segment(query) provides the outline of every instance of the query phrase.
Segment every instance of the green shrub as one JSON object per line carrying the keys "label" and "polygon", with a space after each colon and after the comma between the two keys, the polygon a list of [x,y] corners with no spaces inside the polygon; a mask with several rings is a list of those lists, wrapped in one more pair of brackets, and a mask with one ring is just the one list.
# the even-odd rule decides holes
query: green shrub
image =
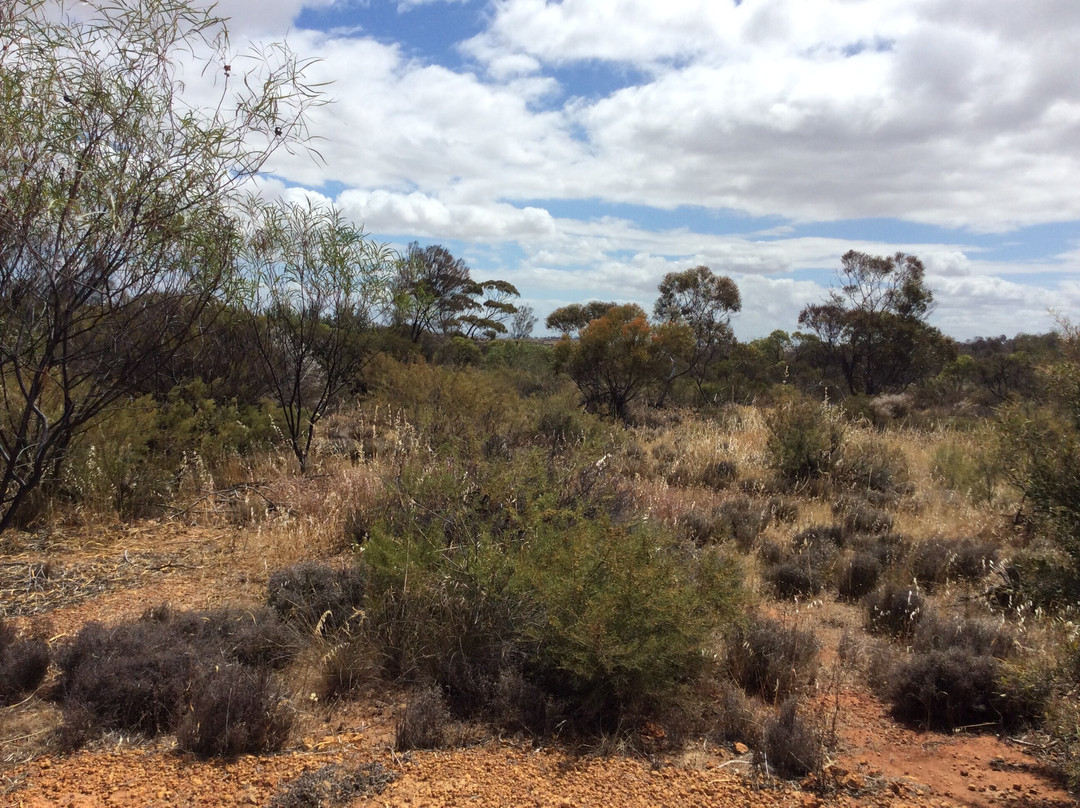
{"label": "green shrub", "polygon": [[779,405],[766,415],[766,426],[768,430],[767,451],[771,468],[787,481],[795,483],[830,474],[843,455],[844,428],[836,414],[827,407],[789,394]]}
{"label": "green shrub", "polygon": [[519,449],[512,460],[473,465],[466,477],[444,462],[406,464],[391,500],[374,520],[362,555],[369,572],[365,627],[387,674],[439,685],[455,715],[482,715],[506,676],[519,675],[556,702],[565,703],[579,728],[589,731],[617,725],[625,716],[659,711],[676,700],[706,671],[705,648],[713,628],[731,614],[740,582],[735,568],[712,548],[691,553],[658,525],[627,520],[624,503],[604,478],[602,464]]}
{"label": "green shrub", "polygon": [[907,495],[913,491],[906,459],[901,451],[880,440],[864,440],[853,444],[849,443],[844,450],[842,461],[837,464],[836,477],[842,484],[853,489],[880,493],[899,497]]}
{"label": "green shrub", "polygon": [[997,458],[996,442],[991,434],[975,435],[968,440],[948,440],[941,443],[935,451],[931,463],[931,475],[949,489],[965,495],[974,505],[992,502],[1002,475],[1002,468]]}

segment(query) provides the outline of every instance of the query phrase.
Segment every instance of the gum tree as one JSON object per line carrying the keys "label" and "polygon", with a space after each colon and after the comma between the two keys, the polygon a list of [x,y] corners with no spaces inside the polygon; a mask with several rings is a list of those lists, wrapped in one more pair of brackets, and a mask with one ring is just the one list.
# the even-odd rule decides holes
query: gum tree
{"label": "gum tree", "polygon": [[[133,0],[127,3],[85,2],[74,4],[29,0],[0,7],[0,296],[0,531],[10,526],[33,489],[57,475],[74,436],[133,391],[195,333],[192,326],[229,283],[238,242],[232,203],[238,191],[278,147],[305,143],[304,110],[322,101],[317,89],[303,82],[304,65],[283,44],[246,56],[231,55],[224,20],[186,0]],[[180,64],[216,97],[206,106],[184,90]]]}
{"label": "gum tree", "polygon": [[871,395],[902,390],[919,379],[938,371],[946,360],[951,349],[949,341],[926,321],[933,306],[933,294],[925,282],[925,267],[916,256],[900,253],[890,256],[874,256],[850,250],[843,257],[839,277],[840,285],[831,289],[826,302],[808,306],[799,314],[799,324],[812,332],[813,345],[805,350],[820,349],[826,362],[838,367],[849,392]]}
{"label": "gum tree", "polygon": [[680,362],[673,364],[666,383],[661,390],[657,405],[662,406],[672,386],[679,377],[690,375],[703,399],[709,400],[701,386],[705,375],[712,364],[726,355],[735,341],[730,324],[731,314],[741,310],[741,297],[737,286],[731,278],[714,274],[708,266],[698,266],[684,271],[666,274],[659,286],[660,295],[654,306],[654,313],[657,319],[664,322],[686,325],[692,331],[694,339],[693,350]]}

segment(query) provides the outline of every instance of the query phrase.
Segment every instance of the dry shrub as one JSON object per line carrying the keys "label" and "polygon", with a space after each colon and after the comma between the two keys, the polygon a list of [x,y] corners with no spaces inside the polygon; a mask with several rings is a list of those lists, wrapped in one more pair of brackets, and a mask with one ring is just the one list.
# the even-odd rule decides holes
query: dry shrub
{"label": "dry shrub", "polygon": [[114,729],[129,730],[151,735],[173,731],[188,704],[187,699],[197,679],[203,678],[205,669],[245,667],[253,677],[291,660],[300,648],[296,633],[283,626],[269,609],[226,609],[204,612],[184,612],[164,606],[149,610],[140,620],[107,628],[99,623],[89,623],[56,654],[60,675],[53,695],[64,704],[65,743],[76,746],[98,731]]}
{"label": "dry shrub", "polygon": [[834,501],[832,508],[834,515],[841,517],[845,532],[849,534],[879,534],[886,533],[892,530],[894,523],[893,516],[861,496],[845,495]]}
{"label": "dry shrub", "polygon": [[25,694],[35,690],[42,682],[47,672],[50,660],[49,648],[45,641],[37,637],[19,638],[13,625],[6,621],[0,620],[0,707],[12,704]]}
{"label": "dry shrub", "polygon": [[901,451],[879,440],[871,439],[848,445],[845,450],[842,462],[838,464],[835,476],[839,483],[851,489],[882,494],[891,500],[908,495],[913,491],[906,459]]}
{"label": "dry shrub", "polygon": [[184,714],[176,730],[178,748],[203,757],[234,757],[241,754],[259,754],[281,750],[287,740],[292,724],[285,691],[275,683],[268,672],[255,670],[244,666],[228,664],[204,668],[194,681],[188,710]]}
{"label": "dry shrub", "polygon": [[997,547],[991,543],[974,539],[954,540],[943,538],[931,538],[922,542],[915,547],[910,560],[912,576],[930,592],[938,586],[953,581],[975,581],[986,577],[998,557]]}
{"label": "dry shrub", "polygon": [[927,611],[919,621],[911,645],[916,652],[944,651],[954,648],[965,649],[969,654],[991,656],[1001,659],[1012,656],[1016,652],[1015,638],[1009,627],[1002,622],[986,619],[956,617],[950,618],[943,617],[932,611]]}
{"label": "dry shrub", "polygon": [[895,719],[933,729],[951,730],[962,726],[1000,724],[1001,715],[995,707],[999,663],[992,657],[974,653],[968,648],[958,647],[914,654],[899,663],[890,674],[887,695]]}
{"label": "dry shrub", "polygon": [[903,534],[890,532],[880,534],[859,535],[848,537],[845,543],[857,551],[865,552],[875,557],[881,564],[885,568],[893,567],[909,553],[909,541]]}
{"label": "dry shrub", "polygon": [[109,629],[100,623],[93,622],[87,624],[56,656],[61,676],[58,685],[58,695],[63,702],[65,723],[77,729],[80,736],[94,730],[122,729],[153,735],[171,730],[177,721],[196,661],[192,648],[187,643],[177,643],[176,633],[163,624],[151,622],[127,623]]}
{"label": "dry shrub", "polygon": [[731,538],[742,551],[748,551],[768,522],[768,510],[760,502],[741,496],[721,504],[717,510],[718,520],[725,535]]}
{"label": "dry shrub", "polygon": [[766,722],[762,747],[755,752],[755,763],[769,774],[783,778],[798,778],[819,770],[823,761],[823,746],[820,732],[810,725],[799,715],[796,699],[790,698],[783,703],[775,717]]}
{"label": "dry shrub", "polygon": [[753,703],[740,688],[727,681],[721,681],[719,685],[719,689],[711,703],[707,708],[708,736],[714,742],[722,745],[737,742],[741,742],[750,746],[756,746],[760,737],[761,721]]}
{"label": "dry shrub", "polygon": [[780,599],[791,599],[817,596],[821,592],[823,585],[823,576],[817,567],[811,560],[809,555],[802,554],[780,562],[765,571],[764,576],[772,586],[776,597]]}
{"label": "dry shrub", "polygon": [[847,556],[840,562],[836,575],[836,588],[840,599],[848,601],[856,601],[861,599],[871,592],[876,587],[882,572],[882,564],[875,556],[865,552],[856,551]]}
{"label": "dry shrub", "polygon": [[737,478],[738,470],[736,463],[732,459],[707,462],[700,476],[701,485],[716,490],[722,490],[734,483]]}
{"label": "dry shrub", "polygon": [[443,695],[437,687],[431,686],[418,691],[409,700],[395,728],[395,749],[400,752],[415,749],[439,749],[446,743],[447,730],[450,720],[450,715]]}
{"label": "dry shrub", "polygon": [[379,673],[378,666],[369,643],[363,636],[345,638],[329,647],[320,658],[319,672],[318,695],[323,699],[334,699],[346,696],[362,685],[376,678]]}
{"label": "dry shrub", "polygon": [[342,627],[360,612],[366,589],[366,577],[363,571],[355,566],[338,568],[312,561],[304,561],[275,572],[269,577],[267,603],[284,620],[298,623],[307,628],[321,626],[328,631]]}
{"label": "dry shrub", "polygon": [[276,793],[269,804],[269,808],[342,808],[355,802],[358,798],[381,794],[397,777],[376,760],[351,770],[340,764],[330,764],[302,775]]}
{"label": "dry shrub", "polygon": [[819,644],[813,632],[785,626],[778,621],[766,618],[751,618],[746,625],[733,631],[727,641],[727,668],[731,678],[748,693],[773,702],[778,702],[809,687],[815,680],[818,667]]}
{"label": "dry shrub", "polygon": [[917,588],[887,584],[870,595],[866,600],[867,614],[867,629],[874,633],[885,634],[900,638],[909,638],[913,635],[924,615],[925,603],[923,596]]}

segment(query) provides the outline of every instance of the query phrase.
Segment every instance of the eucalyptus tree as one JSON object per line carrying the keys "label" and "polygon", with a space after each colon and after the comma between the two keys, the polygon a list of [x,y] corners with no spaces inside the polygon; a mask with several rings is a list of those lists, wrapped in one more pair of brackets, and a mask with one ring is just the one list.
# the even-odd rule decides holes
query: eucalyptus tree
{"label": "eucalyptus tree", "polygon": [[702,398],[708,400],[701,385],[709,367],[729,351],[735,340],[730,324],[731,314],[741,309],[741,297],[736,283],[729,277],[715,275],[708,266],[698,266],[684,271],[667,273],[659,285],[660,295],[654,306],[654,315],[662,322],[685,324],[692,331],[694,339],[693,350],[681,361],[673,362],[666,383],[662,388],[658,402],[661,406],[677,378],[688,375],[693,379]]}
{"label": "eucalyptus tree", "polygon": [[821,348],[827,361],[838,367],[849,392],[871,395],[902,390],[919,379],[938,371],[954,350],[949,340],[926,321],[933,307],[933,295],[926,283],[924,265],[916,256],[900,253],[890,256],[874,256],[850,250],[843,256],[838,287],[831,288],[826,302],[807,306],[800,313],[798,323],[810,330],[815,343],[804,348]]}
{"label": "eucalyptus tree", "polygon": [[[58,473],[68,448],[81,429],[122,400],[194,333],[191,326],[229,283],[238,244],[232,205],[238,192],[278,147],[306,146],[305,111],[323,100],[318,88],[304,81],[305,64],[283,44],[243,56],[232,53],[224,20],[190,0],[131,0],[125,3],[24,0],[0,6],[0,349],[0,531],[12,524],[31,491]],[[201,86],[200,94],[186,92],[181,77],[185,67]]]}
{"label": "eucalyptus tree", "polygon": [[338,209],[311,204],[266,204],[256,201],[252,204],[249,225],[243,244],[241,263],[249,286],[244,305],[251,318],[253,346],[267,377],[272,396],[282,412],[287,436],[302,473],[307,471],[315,427],[348,388],[358,385],[365,365],[372,353],[368,338],[378,312],[387,304],[395,254],[366,236],[362,228],[346,220]]}

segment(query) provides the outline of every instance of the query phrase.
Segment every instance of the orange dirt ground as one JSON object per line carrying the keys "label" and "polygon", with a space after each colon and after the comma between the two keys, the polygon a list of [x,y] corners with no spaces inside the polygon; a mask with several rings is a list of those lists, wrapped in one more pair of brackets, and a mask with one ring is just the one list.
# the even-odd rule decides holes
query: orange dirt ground
{"label": "orange dirt ground", "polygon": [[[57,722],[55,708],[34,699],[0,710],[0,805],[51,808],[266,805],[283,784],[329,763],[362,764],[378,760],[398,778],[379,795],[357,799],[353,806],[604,806],[854,806],[1023,806],[1055,808],[1078,804],[1021,745],[986,735],[921,733],[895,725],[882,704],[854,681],[841,689],[837,714],[838,745],[828,766],[825,788],[773,781],[752,773],[747,756],[699,743],[676,756],[653,758],[592,754],[490,738],[468,748],[401,755],[392,751],[393,729],[402,696],[373,691],[351,703],[329,708],[314,704],[299,717],[293,748],[276,755],[207,762],[174,751],[171,738],[150,742],[111,735],[70,756],[54,755],[43,739]],[[138,616],[146,608],[165,602],[184,609],[259,601],[273,562],[251,548],[252,539],[239,530],[150,525],[112,530],[109,540],[93,542],[86,536],[24,537],[16,552],[0,558],[0,591],[3,613],[23,623],[47,618],[56,636],[73,633],[89,620],[113,622]],[[48,558],[52,566],[49,587],[37,587],[31,569]],[[836,708],[833,696],[823,696],[822,714]]]}

